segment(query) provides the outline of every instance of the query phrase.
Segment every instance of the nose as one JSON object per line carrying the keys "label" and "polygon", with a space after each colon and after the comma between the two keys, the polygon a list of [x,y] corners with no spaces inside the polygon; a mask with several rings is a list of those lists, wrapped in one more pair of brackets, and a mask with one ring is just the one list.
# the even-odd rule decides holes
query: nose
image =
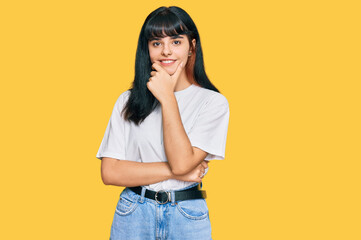
{"label": "nose", "polygon": [[172,54],[170,47],[169,48],[168,44],[164,44],[164,46],[162,50],[162,54],[165,56],[169,56],[168,55]]}

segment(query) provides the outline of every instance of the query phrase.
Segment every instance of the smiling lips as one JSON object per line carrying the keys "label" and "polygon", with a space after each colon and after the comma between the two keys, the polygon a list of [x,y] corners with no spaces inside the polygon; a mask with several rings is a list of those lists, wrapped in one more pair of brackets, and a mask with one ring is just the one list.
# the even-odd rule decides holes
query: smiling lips
{"label": "smiling lips", "polygon": [[169,66],[173,64],[176,60],[168,59],[162,59],[164,60],[160,60],[160,63],[164,66]]}

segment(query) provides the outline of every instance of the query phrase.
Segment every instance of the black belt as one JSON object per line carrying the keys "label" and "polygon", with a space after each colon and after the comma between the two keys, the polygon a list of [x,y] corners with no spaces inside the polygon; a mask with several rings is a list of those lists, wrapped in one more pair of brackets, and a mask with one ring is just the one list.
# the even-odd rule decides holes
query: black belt
{"label": "black belt", "polygon": [[[174,193],[175,201],[179,201],[191,199],[205,199],[206,197],[206,191],[202,190],[199,190],[199,188],[200,184],[188,189],[178,191],[174,191]],[[165,191],[161,190],[157,191],[158,192],[146,189],[145,192],[145,197],[156,201],[156,202],[160,204],[164,204],[171,201],[171,192],[169,191]],[[141,195],[142,189],[141,185],[136,187],[127,187],[131,190],[139,195]]]}

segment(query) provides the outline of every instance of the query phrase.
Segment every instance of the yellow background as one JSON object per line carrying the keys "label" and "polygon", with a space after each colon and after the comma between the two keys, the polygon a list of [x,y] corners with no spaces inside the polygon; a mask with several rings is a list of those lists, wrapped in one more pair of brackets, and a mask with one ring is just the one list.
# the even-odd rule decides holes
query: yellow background
{"label": "yellow background", "polygon": [[275,240],[318,239],[361,239],[360,182],[360,99],[360,6],[354,1],[225,1],[2,1],[0,6],[1,150],[1,197],[0,212],[1,224],[0,239],[108,239],[117,198],[123,188],[103,185],[100,176],[100,160],[95,158],[115,101],[120,94],[129,88],[134,76],[135,51],[141,27],[147,15],[158,7],[175,5],[184,8],[194,20],[200,33],[207,74],[230,103],[230,119],[225,161],[212,161],[203,186],[207,190],[213,239]]}

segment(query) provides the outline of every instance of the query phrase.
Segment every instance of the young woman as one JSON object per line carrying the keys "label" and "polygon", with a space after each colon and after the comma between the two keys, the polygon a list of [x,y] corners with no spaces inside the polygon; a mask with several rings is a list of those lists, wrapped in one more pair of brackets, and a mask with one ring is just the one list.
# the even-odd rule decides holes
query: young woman
{"label": "young woman", "polygon": [[208,79],[204,69],[202,49],[198,31],[191,17],[181,8],[173,6],[171,7],[161,7],[152,12],[146,19],[140,33],[136,55],[135,77],[131,88],[120,95],[116,102],[96,157],[101,160],[101,174],[104,184],[126,187],[121,193],[116,207],[110,234],[110,240],[126,239],[131,240],[165,239],[178,240],[211,240],[211,228],[205,192],[202,188],[202,179],[208,171],[208,161],[214,159],[224,159],[229,117],[229,106],[227,100]]}

